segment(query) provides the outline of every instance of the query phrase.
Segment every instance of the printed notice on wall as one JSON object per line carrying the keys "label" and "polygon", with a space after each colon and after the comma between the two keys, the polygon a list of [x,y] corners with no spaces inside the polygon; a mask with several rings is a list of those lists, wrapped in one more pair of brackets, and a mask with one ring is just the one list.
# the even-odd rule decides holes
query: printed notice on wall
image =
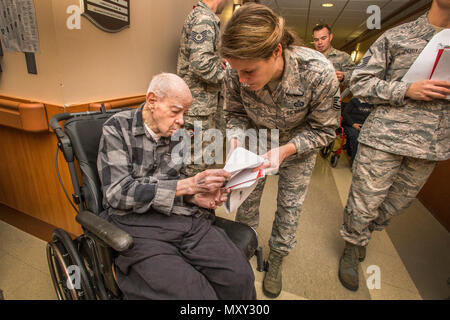
{"label": "printed notice on wall", "polygon": [[35,10],[33,0],[0,0],[0,31],[5,50],[9,50],[23,52],[39,53],[40,50],[39,45],[38,29],[37,28]]}

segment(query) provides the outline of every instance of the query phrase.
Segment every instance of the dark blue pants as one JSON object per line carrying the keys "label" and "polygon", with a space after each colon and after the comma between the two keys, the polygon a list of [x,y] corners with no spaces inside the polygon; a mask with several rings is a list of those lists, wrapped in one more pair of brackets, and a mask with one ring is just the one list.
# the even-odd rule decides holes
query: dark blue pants
{"label": "dark blue pants", "polygon": [[346,126],[344,126],[344,131],[346,135],[347,139],[346,147],[348,153],[351,158],[352,162],[353,161],[356,155],[358,146],[358,139],[360,131],[352,127]]}
{"label": "dark blue pants", "polygon": [[120,254],[116,259],[118,284],[126,299],[184,299],[188,300],[207,299],[256,299],[256,293],[254,285],[254,275],[246,256],[228,237],[224,230],[212,225],[212,219],[204,217],[179,216],[175,215],[169,216],[157,213],[131,214],[120,217],[111,217],[111,221],[134,238],[134,247]]}

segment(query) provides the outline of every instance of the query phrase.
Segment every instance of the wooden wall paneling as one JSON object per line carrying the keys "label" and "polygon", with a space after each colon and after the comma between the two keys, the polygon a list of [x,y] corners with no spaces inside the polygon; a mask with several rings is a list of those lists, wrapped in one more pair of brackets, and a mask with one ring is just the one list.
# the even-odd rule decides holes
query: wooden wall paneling
{"label": "wooden wall paneling", "polygon": [[[0,145],[3,155],[0,159],[0,203],[38,219],[54,226],[62,228],[75,235],[81,234],[82,230],[75,220],[76,213],[67,199],[61,187],[56,173],[55,158],[57,139],[49,127],[43,132],[29,132],[14,128],[0,125]],[[56,114],[66,112],[70,113],[87,111],[91,109],[93,104],[88,103],[70,106],[60,106],[43,102],[47,122]],[[70,198],[73,193],[73,188],[68,167],[63,155],[59,151],[58,158],[58,164],[62,181]],[[145,101],[145,95],[106,101],[113,108],[136,107]],[[8,109],[15,113],[13,119],[20,119],[18,105],[23,104],[31,104],[37,102],[16,98],[0,96],[0,99],[6,99],[8,104],[13,104],[16,110]],[[2,118],[9,114],[3,113]]]}
{"label": "wooden wall paneling", "polygon": [[[79,234],[82,230],[75,221],[75,212],[68,202],[60,186],[55,169],[55,156],[57,140],[53,133],[48,132],[36,134],[0,126],[0,148],[5,151],[0,161],[0,202],[10,207],[39,219],[55,226],[63,228],[74,234]],[[73,192],[70,177],[65,161],[60,156],[58,161],[62,180],[70,196]]]}
{"label": "wooden wall paneling", "polygon": [[418,198],[422,203],[444,227],[450,232],[450,189],[449,185],[450,177],[450,159],[438,163],[438,164],[426,183],[423,187],[418,195]]}

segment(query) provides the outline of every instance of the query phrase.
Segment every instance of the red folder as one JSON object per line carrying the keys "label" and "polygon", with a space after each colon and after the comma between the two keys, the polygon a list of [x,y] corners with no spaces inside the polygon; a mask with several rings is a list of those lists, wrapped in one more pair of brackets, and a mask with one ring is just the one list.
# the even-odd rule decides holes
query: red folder
{"label": "red folder", "polygon": [[446,48],[439,49],[436,57],[435,62],[430,75],[429,77],[429,81],[431,79],[436,68],[436,66],[437,66],[441,56],[445,49],[446,50],[450,50],[450,47],[444,47]]}

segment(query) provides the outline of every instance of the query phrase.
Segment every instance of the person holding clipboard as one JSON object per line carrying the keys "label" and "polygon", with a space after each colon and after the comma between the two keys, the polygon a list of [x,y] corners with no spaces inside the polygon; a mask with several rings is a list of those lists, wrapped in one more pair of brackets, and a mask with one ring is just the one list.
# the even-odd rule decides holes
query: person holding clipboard
{"label": "person holding clipboard", "polygon": [[[368,50],[352,74],[350,89],[355,97],[374,105],[374,109],[366,120],[359,136],[359,145],[353,168],[353,180],[344,213],[344,222],[339,232],[345,241],[345,248],[340,260],[338,276],[341,282],[347,289],[358,290],[358,264],[365,258],[366,250],[373,230],[383,230],[394,216],[401,214],[412,202],[429,177],[438,162],[450,158],[450,127],[449,111],[450,103],[446,98],[450,91],[450,82],[446,81],[428,80],[433,66],[421,80],[410,82],[403,80],[405,75],[427,45],[438,32],[450,27],[450,2],[445,0],[434,0],[429,11],[416,20],[393,28],[385,32]],[[449,45],[450,39],[445,39]]]}

